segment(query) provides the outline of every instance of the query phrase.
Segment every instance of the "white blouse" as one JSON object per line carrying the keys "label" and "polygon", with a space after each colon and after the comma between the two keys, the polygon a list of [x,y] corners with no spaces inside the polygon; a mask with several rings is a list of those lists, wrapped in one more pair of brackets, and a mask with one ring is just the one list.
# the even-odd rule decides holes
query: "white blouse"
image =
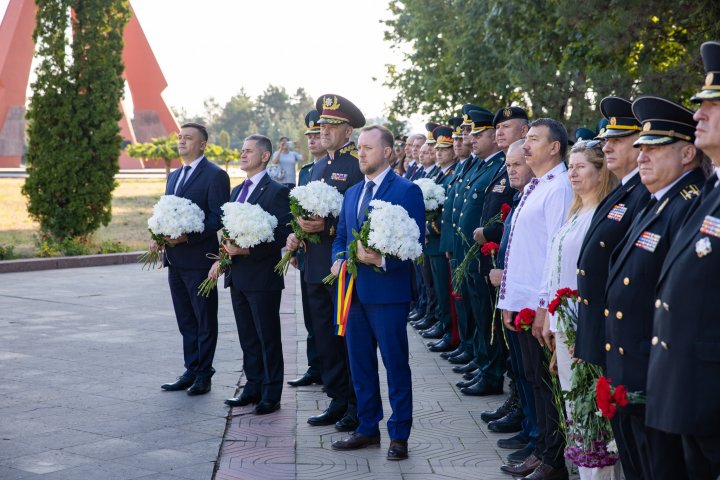
{"label": "white blouse", "polygon": [[[576,268],[583,240],[590,225],[595,210],[594,208],[585,212],[573,214],[554,235],[548,250],[548,263],[550,267],[540,295],[553,300],[558,289],[565,288],[577,289],[577,277]],[[550,328],[552,332],[557,332],[557,315],[548,313],[550,320]]]}

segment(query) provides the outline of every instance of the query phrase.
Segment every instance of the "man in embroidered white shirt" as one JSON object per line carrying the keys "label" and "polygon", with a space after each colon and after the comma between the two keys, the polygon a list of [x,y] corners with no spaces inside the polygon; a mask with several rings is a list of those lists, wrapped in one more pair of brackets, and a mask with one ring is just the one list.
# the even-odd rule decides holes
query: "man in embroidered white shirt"
{"label": "man in embroidered white shirt", "polygon": [[539,431],[539,438],[535,451],[520,465],[502,465],[502,470],[517,476],[527,475],[527,479],[565,479],[568,475],[564,461],[564,440],[558,429],[558,415],[549,386],[550,378],[545,354],[542,330],[548,299],[540,295],[541,284],[551,266],[547,264],[547,247],[553,236],[563,223],[573,195],[564,160],[567,147],[567,131],[561,123],[551,119],[538,119],[531,124],[523,148],[527,164],[532,170],[535,176],[527,186],[513,217],[505,259],[505,267],[500,289],[499,306],[503,311],[503,320],[508,329],[515,330],[513,323],[515,313],[527,308],[536,311],[534,322],[530,330],[518,332],[525,373],[532,386]]}

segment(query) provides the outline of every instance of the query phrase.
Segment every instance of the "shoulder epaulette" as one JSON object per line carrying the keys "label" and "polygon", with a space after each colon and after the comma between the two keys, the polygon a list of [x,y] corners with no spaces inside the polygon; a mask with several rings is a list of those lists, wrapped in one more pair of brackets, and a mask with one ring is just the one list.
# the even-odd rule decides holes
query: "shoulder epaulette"
{"label": "shoulder epaulette", "polygon": [[700,195],[700,191],[698,187],[694,184],[690,184],[682,190],[680,192],[681,197],[686,201],[691,200],[691,199]]}

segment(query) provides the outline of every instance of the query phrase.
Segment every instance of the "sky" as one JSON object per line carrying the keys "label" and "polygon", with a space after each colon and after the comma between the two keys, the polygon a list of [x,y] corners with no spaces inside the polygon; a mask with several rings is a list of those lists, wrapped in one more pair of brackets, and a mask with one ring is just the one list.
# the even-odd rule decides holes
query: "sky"
{"label": "sky", "polygon": [[[383,85],[386,63],[400,63],[400,54],[383,41],[384,25],[379,21],[390,17],[386,0],[317,0],[311,1],[278,0],[130,0],[168,84],[163,94],[168,105],[183,108],[190,114],[203,113],[203,100],[212,96],[222,105],[242,88],[254,98],[270,84],[283,86],[291,93],[301,86],[315,98],[327,93],[339,94],[353,101],[368,118],[385,116],[387,106],[393,98],[393,91]],[[4,14],[9,0],[0,0],[0,14]]]}

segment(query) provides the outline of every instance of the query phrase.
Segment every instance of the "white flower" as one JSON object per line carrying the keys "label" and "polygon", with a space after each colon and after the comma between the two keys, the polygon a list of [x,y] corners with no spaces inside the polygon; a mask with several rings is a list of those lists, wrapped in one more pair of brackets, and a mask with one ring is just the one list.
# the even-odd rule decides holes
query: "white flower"
{"label": "white flower", "polygon": [[370,231],[368,237],[368,246],[379,252],[383,255],[395,257],[401,260],[414,260],[422,255],[422,246],[419,242],[420,232],[417,224],[403,207],[380,200],[373,200],[369,203],[372,208],[369,213],[368,218],[370,222]]}
{"label": "white flower", "polygon": [[444,188],[430,179],[419,179],[414,181],[420,188],[422,192],[426,211],[434,211],[444,204],[446,197]]}
{"label": "white flower", "polygon": [[163,195],[153,209],[153,214],[148,220],[148,228],[155,234],[161,236],[167,236],[174,239],[179,237],[184,234],[195,232],[201,234],[204,230],[204,224],[205,214],[198,206],[188,199],[171,195]]}
{"label": "white flower", "polygon": [[320,181],[314,181],[302,186],[294,187],[290,192],[290,197],[295,198],[302,209],[311,214],[323,218],[331,216],[335,217],[339,216],[343,201],[343,195],[339,193],[336,188]]}
{"label": "white flower", "polygon": [[224,204],[221,208],[223,212],[222,221],[229,238],[240,248],[249,248],[265,242],[271,242],[274,238],[274,231],[277,226],[278,222],[276,217],[270,214],[257,205],[248,203],[229,202]]}
{"label": "white flower", "polygon": [[613,439],[607,444],[606,448],[609,453],[618,453],[618,450],[617,445],[615,439]]}

